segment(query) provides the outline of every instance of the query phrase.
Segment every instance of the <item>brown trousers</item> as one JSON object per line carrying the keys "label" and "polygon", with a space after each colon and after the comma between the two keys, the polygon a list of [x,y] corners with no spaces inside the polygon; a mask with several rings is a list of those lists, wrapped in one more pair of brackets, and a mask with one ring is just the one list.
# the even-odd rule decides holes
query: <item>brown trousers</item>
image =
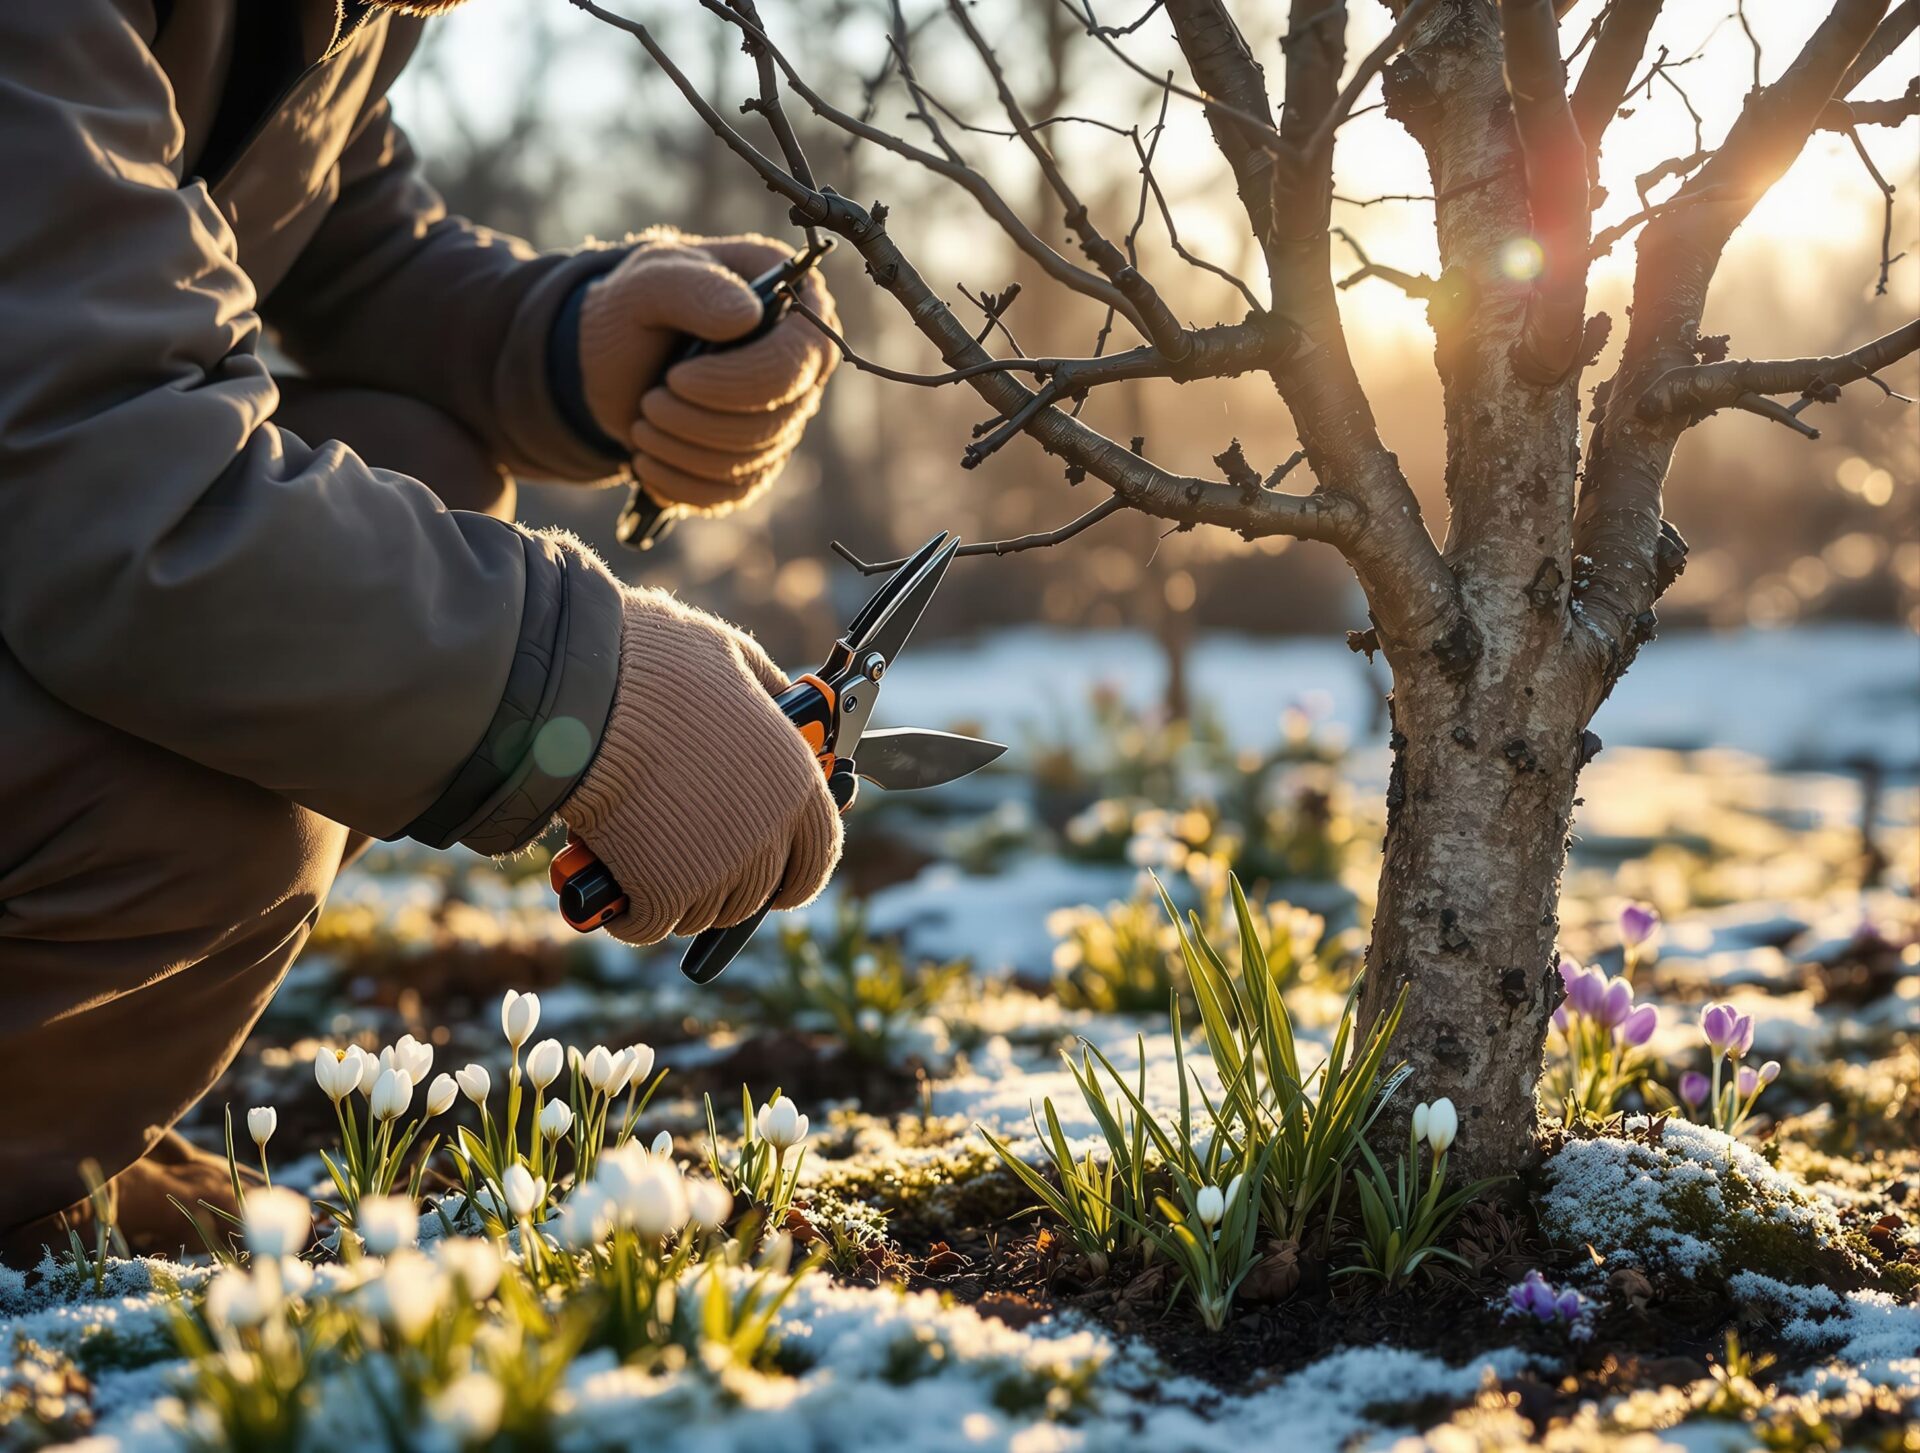
{"label": "brown trousers", "polygon": [[[111,1177],[144,1156],[224,1072],[306,940],[338,870],[367,840],[258,786],[208,769],[77,713],[41,690],[0,642],[0,1239],[83,1196],[79,1165],[91,1158]],[[421,478],[450,506],[511,517],[513,480],[452,420],[411,398],[287,379],[278,422],[309,442],[340,439],[373,464]]]}

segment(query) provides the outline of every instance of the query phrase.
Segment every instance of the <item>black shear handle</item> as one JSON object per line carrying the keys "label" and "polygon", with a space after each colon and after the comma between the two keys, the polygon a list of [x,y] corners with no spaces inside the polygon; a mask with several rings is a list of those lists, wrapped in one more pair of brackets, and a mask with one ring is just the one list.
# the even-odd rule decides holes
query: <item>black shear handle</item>
{"label": "black shear handle", "polygon": [[[751,940],[772,907],[771,899],[751,917],[731,927],[708,929],[695,936],[682,958],[680,966],[684,975],[694,983],[704,985],[719,975]],[[828,779],[829,789],[842,813],[850,807],[857,790],[857,779],[851,762],[841,759],[836,761]]]}
{"label": "black shear handle", "polygon": [[[785,260],[752,280],[749,285],[762,304],[762,318],[748,334],[719,343],[693,336],[684,337],[668,355],[664,370],[708,353],[742,348],[766,336],[786,317],[791,308],[791,294],[785,289],[814,265],[820,254],[809,253]],[[643,482],[636,480],[616,522],[616,536],[621,544],[638,551],[650,550],[670,532],[680,513],[676,507],[656,500],[646,489]]]}

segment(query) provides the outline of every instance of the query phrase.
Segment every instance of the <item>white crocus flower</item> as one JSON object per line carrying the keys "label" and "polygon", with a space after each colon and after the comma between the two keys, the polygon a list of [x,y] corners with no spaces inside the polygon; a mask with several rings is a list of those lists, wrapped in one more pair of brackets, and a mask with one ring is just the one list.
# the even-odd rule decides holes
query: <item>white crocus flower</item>
{"label": "white crocus flower", "polygon": [[584,1251],[599,1244],[609,1236],[613,1229],[613,1206],[605,1194],[594,1194],[594,1187],[589,1185],[578,1189],[561,1207],[550,1226],[555,1239],[563,1248],[574,1251]]}
{"label": "white crocus flower", "polygon": [[527,1076],[537,1089],[543,1090],[557,1078],[565,1063],[564,1049],[556,1038],[542,1041],[529,1052],[527,1060]]}
{"label": "white crocus flower", "polygon": [[655,1064],[655,1052],[648,1044],[636,1044],[628,1047],[633,1059],[633,1065],[628,1077],[629,1082],[643,1085],[651,1077]]}
{"label": "white crocus flower", "polygon": [[380,1067],[404,1070],[415,1084],[423,1083],[431,1070],[433,1051],[430,1045],[423,1044],[410,1034],[403,1034],[396,1044],[382,1050],[379,1059]]}
{"label": "white crocus flower", "polygon": [[657,1240],[680,1228],[688,1220],[689,1208],[682,1174],[673,1161],[655,1158],[637,1168],[628,1178],[624,1203],[619,1208],[634,1229],[643,1236]]}
{"label": "white crocus flower", "polygon": [[260,1149],[264,1150],[277,1128],[277,1110],[270,1106],[251,1108],[247,1113],[246,1123],[249,1136]]}
{"label": "white crocus flower", "polygon": [[504,1033],[515,1055],[531,1036],[538,1024],[540,1015],[540,1002],[537,994],[507,990],[503,998],[501,1012],[501,1022]]}
{"label": "white crocus flower", "polygon": [[589,1087],[596,1092],[605,1092],[613,1076],[615,1068],[614,1055],[603,1045],[595,1045],[582,1059],[582,1075]]}
{"label": "white crocus flower", "polygon": [[724,1226],[732,1210],[734,1198],[727,1189],[715,1180],[703,1178],[695,1180],[686,1180],[684,1184],[690,1221],[701,1230],[717,1230]]}
{"label": "white crocus flower", "polygon": [[1412,1114],[1412,1135],[1416,1142],[1428,1139],[1431,1106],[1425,1102],[1417,1104]]}
{"label": "white crocus flower", "polygon": [[238,1267],[229,1267],[216,1275],[208,1285],[203,1304],[203,1313],[208,1324],[215,1329],[249,1329],[263,1321],[272,1309],[275,1296],[249,1272]]}
{"label": "white crocus flower", "polygon": [[410,1105],[413,1088],[411,1077],[404,1070],[388,1068],[380,1070],[370,1096],[371,1113],[376,1121],[393,1121],[405,1113]]}
{"label": "white crocus flower", "polygon": [[574,1119],[572,1111],[564,1101],[555,1099],[545,1106],[539,1119],[539,1131],[548,1141],[554,1141],[565,1135],[572,1125]]}
{"label": "white crocus flower", "polygon": [[544,1198],[547,1186],[544,1178],[536,1177],[522,1164],[514,1164],[504,1175],[502,1185],[508,1208],[515,1218],[526,1219]]}
{"label": "white crocus flower", "polygon": [[447,1286],[438,1267],[418,1251],[405,1249],[389,1258],[381,1275],[366,1284],[364,1294],[374,1315],[404,1341],[413,1342],[428,1328],[439,1311]]}
{"label": "white crocus flower", "polygon": [[364,1197],[360,1202],[355,1221],[355,1228],[368,1251],[379,1256],[390,1256],[402,1248],[413,1244],[418,1235],[418,1214],[412,1202],[406,1198],[388,1195]]}
{"label": "white crocus flower", "polygon": [[1442,1098],[1435,1101],[1431,1106],[1426,1129],[1426,1137],[1435,1155],[1444,1155],[1457,1136],[1458,1126],[1457,1111],[1449,1098]]}
{"label": "white crocus flower", "polygon": [[1236,1204],[1244,1183],[1244,1174],[1236,1174],[1227,1186],[1224,1199],[1224,1209],[1230,1212]]}
{"label": "white crocus flower", "polygon": [[314,1062],[314,1074],[317,1083],[327,1097],[336,1103],[358,1087],[362,1071],[362,1059],[354,1050],[338,1051],[324,1048],[317,1052]]}
{"label": "white crocus flower", "polygon": [[444,1271],[458,1283],[468,1297],[475,1301],[485,1301],[496,1290],[502,1277],[503,1267],[498,1247],[489,1239],[463,1236],[444,1238],[433,1244],[434,1256]]}
{"label": "white crocus flower", "polygon": [[756,1118],[757,1129],[762,1137],[778,1151],[788,1150],[805,1139],[809,1126],[808,1117],[798,1112],[795,1103],[783,1094],[761,1107]]}
{"label": "white crocus flower", "polygon": [[628,1047],[612,1054],[612,1066],[604,1091],[610,1097],[619,1095],[627,1088],[632,1079],[637,1060],[632,1049]]}
{"label": "white crocus flower", "polygon": [[476,1063],[470,1063],[462,1069],[454,1072],[454,1079],[461,1093],[478,1107],[484,1105],[491,1088],[490,1075],[484,1067]]}
{"label": "white crocus flower", "polygon": [[451,1108],[459,1092],[454,1075],[443,1072],[434,1078],[428,1089],[426,1103],[426,1115],[437,1116]]}
{"label": "white crocus flower", "polygon": [[1205,1185],[1198,1190],[1195,1205],[1196,1213],[1204,1226],[1211,1231],[1224,1217],[1226,1206],[1225,1196],[1219,1186]]}
{"label": "white crocus flower", "polygon": [[651,1154],[660,1157],[671,1157],[673,1146],[673,1137],[669,1131],[663,1130],[656,1134],[649,1147]]}
{"label": "white crocus flower", "polygon": [[428,1410],[431,1425],[448,1431],[460,1447],[474,1446],[492,1439],[499,1432],[505,1405],[505,1392],[498,1380],[485,1372],[469,1371],[456,1378],[430,1400]]}
{"label": "white crocus flower", "polygon": [[263,1188],[252,1192],[246,1197],[242,1225],[247,1247],[254,1256],[275,1261],[298,1254],[306,1247],[312,1228],[311,1204],[307,1197],[285,1188]]}

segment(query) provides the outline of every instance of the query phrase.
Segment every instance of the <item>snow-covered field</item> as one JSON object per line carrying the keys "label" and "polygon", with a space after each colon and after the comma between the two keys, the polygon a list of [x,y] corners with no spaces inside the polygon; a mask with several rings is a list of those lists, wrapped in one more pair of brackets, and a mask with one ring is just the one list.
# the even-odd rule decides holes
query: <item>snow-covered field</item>
{"label": "snow-covered field", "polygon": [[[224,1110],[275,1105],[274,1182],[344,1199],[319,1157],[343,1139],[313,1060],[355,1045],[421,1071],[401,1127],[431,1099],[430,1076],[478,1063],[496,1131],[512,1062],[541,1084],[534,1042],[644,1047],[659,1089],[629,1118],[591,1057],[549,1079],[549,1094],[633,1144],[581,1175],[579,1128],[558,1131],[525,1214],[465,1078],[425,1134],[465,1125],[480,1150],[463,1173],[438,1149],[417,1251],[403,1210],[369,1196],[352,1232],[283,1262],[258,1227],[251,1267],[213,1271],[183,1218],[181,1257],[136,1262],[57,1246],[37,1270],[0,1276],[0,1450],[85,1441],[89,1447],[836,1449],[1630,1448],[1911,1447],[1920,1399],[1920,932],[1912,892],[1920,866],[1920,651],[1903,632],[1839,629],[1661,641],[1595,723],[1608,748],[1588,770],[1563,913],[1566,953],[1619,974],[1625,903],[1649,904],[1665,922],[1633,967],[1632,999],[1659,1012],[1619,1061],[1618,1117],[1548,1130],[1541,1170],[1445,1224],[1440,1257],[1392,1285],[1349,1273],[1366,1240],[1352,1183],[1289,1234],[1246,1193],[1171,1208],[1222,1260],[1245,1223],[1244,1280],[1210,1320],[1186,1263],[1115,1221],[1099,1245],[1035,1203],[980,1132],[1026,1163],[1106,1164],[1110,1142],[1081,1082],[1090,1073],[1124,1122],[1191,1123],[1197,1178],[1225,1189],[1232,1149],[1204,1108],[1232,1101],[1171,932],[1140,876],[1153,865],[1244,979],[1248,970],[1221,895],[1229,865],[1247,881],[1305,1071],[1337,1036],[1373,889],[1384,764],[1366,666],[1337,645],[1214,640],[1195,649],[1191,691],[1220,729],[1171,734],[1151,720],[1159,661],[1140,638],[1022,634],[922,653],[887,694],[894,720],[972,721],[1016,744],[1004,768],[920,803],[862,801],[841,887],[704,990],[682,981],[669,956],[572,936],[552,912],[542,859],[501,870],[472,858],[383,846],[344,876],[312,943],[239,1061],[184,1128],[215,1146]],[[1711,1000],[1748,1028],[1747,1068],[1777,1061],[1731,1138],[1676,1101],[1710,1064],[1700,1014]],[[1556,1034],[1542,1100],[1551,1119],[1588,1088]],[[510,1052],[502,994],[537,990],[539,1026]],[[783,1090],[796,1107],[742,1120],[742,1084],[757,1108]],[[1148,1153],[1153,1185],[1180,1201],[1181,1178]],[[701,1212],[716,1177],[731,1190],[731,1214]],[[1537,1271],[1558,1302],[1510,1298]]]}

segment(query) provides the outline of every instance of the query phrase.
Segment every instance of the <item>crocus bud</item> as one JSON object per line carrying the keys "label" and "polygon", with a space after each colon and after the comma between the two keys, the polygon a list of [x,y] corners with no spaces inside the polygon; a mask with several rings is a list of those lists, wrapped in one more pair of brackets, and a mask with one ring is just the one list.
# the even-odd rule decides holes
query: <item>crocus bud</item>
{"label": "crocus bud", "polygon": [[380,1070],[370,1097],[371,1114],[378,1122],[395,1120],[405,1113],[410,1104],[413,1087],[410,1076],[403,1070],[389,1068]]}
{"label": "crocus bud", "polygon": [[644,1044],[636,1044],[629,1047],[633,1058],[633,1063],[628,1078],[630,1082],[642,1085],[651,1077],[655,1066],[655,1053],[651,1046]]}
{"label": "crocus bud", "polygon": [[546,1179],[533,1176],[524,1165],[516,1164],[507,1170],[502,1179],[502,1187],[508,1208],[514,1217],[523,1219],[529,1216],[545,1197]]}
{"label": "crocus bud", "polygon": [[1688,1070],[1681,1075],[1678,1088],[1680,1099],[1691,1108],[1696,1108],[1705,1101],[1711,1092],[1711,1083],[1707,1075],[1697,1071]]}
{"label": "crocus bud", "polygon": [[527,1062],[527,1076],[536,1088],[543,1090],[557,1078],[564,1064],[564,1050],[557,1039],[548,1039],[542,1041],[529,1052]]}
{"label": "crocus bud", "polygon": [[762,1106],[756,1118],[759,1134],[778,1150],[783,1151],[801,1143],[808,1131],[808,1118],[799,1112],[794,1102],[784,1095],[779,1095],[772,1101]]}
{"label": "crocus bud", "polygon": [[413,1244],[418,1234],[418,1214],[411,1200],[397,1196],[366,1196],[360,1201],[354,1227],[369,1252],[379,1256],[390,1256],[399,1249]]}
{"label": "crocus bud", "polygon": [[596,1045],[584,1056],[582,1064],[582,1075],[588,1085],[596,1092],[605,1092],[614,1074],[615,1064],[613,1054],[604,1045]]}
{"label": "crocus bud", "polygon": [[1195,1207],[1196,1213],[1204,1226],[1210,1230],[1218,1225],[1225,1213],[1225,1198],[1220,1188],[1210,1185],[1201,1186],[1196,1196]]}
{"label": "crocus bud", "polygon": [[1657,1007],[1651,1004],[1644,1004],[1635,1008],[1621,1023],[1617,1031],[1623,1043],[1635,1047],[1644,1046],[1658,1029],[1659,1013]]}
{"label": "crocus bud", "polygon": [[1563,1003],[1556,1007],[1551,1017],[1552,1026],[1564,1033],[1567,1029],[1569,1023],[1568,1006]]}
{"label": "crocus bud", "polygon": [[1430,1119],[1431,1107],[1427,1102],[1418,1103],[1412,1113],[1412,1133],[1415,1141],[1424,1141],[1427,1137]]}
{"label": "crocus bud", "polygon": [[1743,1065],[1738,1068],[1735,1080],[1736,1092],[1742,1099],[1749,1097],[1757,1093],[1761,1084],[1758,1072],[1754,1067]]}
{"label": "crocus bud", "polygon": [[1580,1317],[1585,1300],[1578,1291],[1568,1288],[1560,1293],[1555,1302],[1555,1311],[1559,1320],[1571,1323]]}
{"label": "crocus bud", "polygon": [[613,1054],[611,1071],[604,1092],[609,1096],[616,1096],[626,1090],[633,1077],[637,1062],[635,1051],[630,1047]]}
{"label": "crocus bud", "polygon": [[1236,1174],[1227,1186],[1225,1196],[1225,1209],[1230,1212],[1235,1205],[1244,1183],[1244,1174]]}
{"label": "crocus bud", "polygon": [[454,1078],[459,1090],[476,1106],[484,1105],[490,1090],[490,1077],[486,1069],[478,1064],[471,1063],[462,1069],[454,1072]]}
{"label": "crocus bud", "polygon": [[1435,1155],[1444,1155],[1456,1138],[1458,1126],[1457,1112],[1451,1100],[1443,1097],[1432,1103],[1428,1120],[1427,1139]]}
{"label": "crocus bud", "polygon": [[242,1227],[248,1249],[257,1257],[274,1261],[297,1254],[305,1248],[311,1233],[312,1223],[311,1204],[306,1197],[284,1187],[256,1189],[247,1195],[242,1220]]}
{"label": "crocus bud", "polygon": [[1620,910],[1618,924],[1622,943],[1630,949],[1637,949],[1653,941],[1660,931],[1662,917],[1652,905],[1641,902],[1631,902]]}
{"label": "crocus bud", "polygon": [[715,1180],[703,1178],[684,1182],[690,1222],[702,1230],[717,1230],[724,1226],[732,1210],[733,1196]]}
{"label": "crocus bud", "polygon": [[427,1116],[437,1116],[450,1108],[458,1096],[458,1087],[453,1075],[443,1072],[436,1076],[429,1086],[426,1103]]}
{"label": "crocus bud", "polygon": [[515,1055],[531,1036],[538,1024],[540,1015],[540,1002],[537,994],[507,990],[503,998],[501,1012],[501,1022],[504,1033]]}
{"label": "crocus bud", "polygon": [[270,1106],[252,1108],[247,1112],[246,1123],[249,1135],[256,1145],[263,1150],[277,1128],[277,1110]]}
{"label": "crocus bud", "polygon": [[673,1137],[669,1131],[663,1130],[656,1134],[649,1147],[651,1153],[656,1156],[663,1157],[671,1157],[673,1149]]}
{"label": "crocus bud", "polygon": [[570,1108],[563,1100],[555,1099],[545,1106],[539,1118],[539,1131],[548,1140],[556,1140],[565,1135],[572,1125],[574,1117]]}
{"label": "crocus bud", "polygon": [[1763,1086],[1770,1084],[1778,1077],[1781,1067],[1778,1061],[1770,1060],[1763,1063],[1758,1072],[1759,1083]]}
{"label": "crocus bud", "polygon": [[1568,960],[1563,960],[1560,969],[1567,991],[1567,1002],[1572,1015],[1588,1018],[1597,1018],[1604,1002],[1606,990],[1606,977],[1600,970],[1585,970]]}

